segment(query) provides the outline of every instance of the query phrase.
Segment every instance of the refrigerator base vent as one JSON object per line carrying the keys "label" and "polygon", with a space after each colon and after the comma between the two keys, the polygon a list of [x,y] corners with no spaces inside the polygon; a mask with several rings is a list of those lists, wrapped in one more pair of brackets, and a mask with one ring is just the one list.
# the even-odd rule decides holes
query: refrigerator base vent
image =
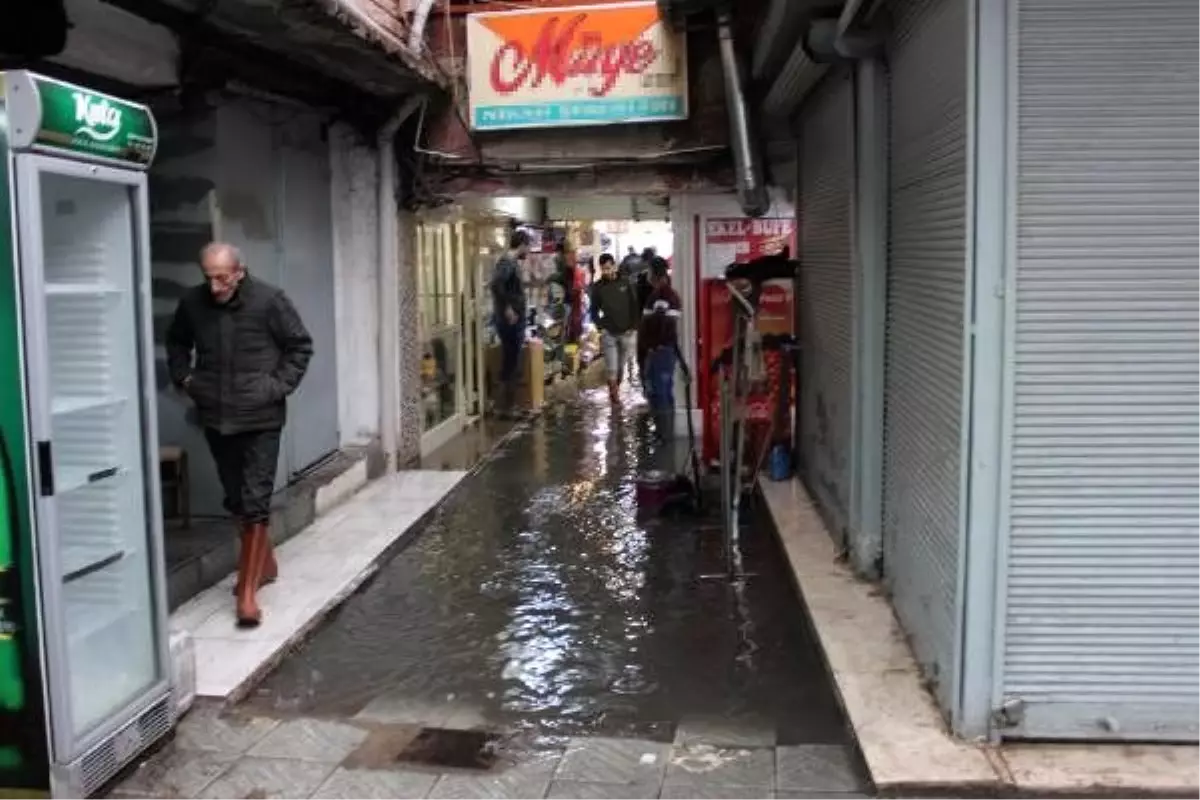
{"label": "refrigerator base vent", "polygon": [[74,762],[56,767],[59,779],[55,796],[76,797],[89,797],[109,781],[147,749],[169,733],[174,719],[171,696],[168,692],[129,723],[112,734]]}

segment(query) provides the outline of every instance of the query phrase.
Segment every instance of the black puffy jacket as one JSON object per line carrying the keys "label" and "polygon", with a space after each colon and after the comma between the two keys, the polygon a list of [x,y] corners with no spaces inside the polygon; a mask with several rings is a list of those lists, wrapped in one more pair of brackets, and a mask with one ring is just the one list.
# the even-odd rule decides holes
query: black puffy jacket
{"label": "black puffy jacket", "polygon": [[292,303],[280,289],[246,275],[233,298],[223,305],[215,302],[205,284],[190,289],[181,300],[165,338],[171,380],[186,391],[196,404],[200,424],[223,434],[282,428],[286,420],[286,398],[298,387],[313,354],[312,341]]}

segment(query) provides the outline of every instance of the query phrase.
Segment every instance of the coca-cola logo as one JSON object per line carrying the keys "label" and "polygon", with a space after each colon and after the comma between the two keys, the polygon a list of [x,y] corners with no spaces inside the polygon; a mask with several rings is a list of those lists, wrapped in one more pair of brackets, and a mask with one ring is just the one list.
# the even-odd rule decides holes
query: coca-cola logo
{"label": "coca-cola logo", "polygon": [[588,26],[589,13],[577,13],[565,19],[555,15],[547,19],[530,46],[510,38],[498,49],[491,61],[489,76],[491,87],[497,93],[507,95],[525,88],[536,89],[548,80],[559,86],[571,79],[586,80],[588,94],[593,97],[605,97],[610,93],[622,75],[637,75],[646,71],[659,56],[659,51],[649,39],[638,37],[624,41],[606,41],[602,29]]}

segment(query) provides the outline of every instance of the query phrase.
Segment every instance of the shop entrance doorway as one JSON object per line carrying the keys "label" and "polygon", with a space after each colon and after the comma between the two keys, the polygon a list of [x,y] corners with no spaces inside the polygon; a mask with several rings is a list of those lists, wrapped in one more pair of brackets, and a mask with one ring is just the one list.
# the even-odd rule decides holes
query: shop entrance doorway
{"label": "shop entrance doorway", "polygon": [[426,454],[454,436],[464,425],[464,381],[462,356],[464,336],[462,288],[464,284],[460,240],[455,220],[435,217],[421,219],[417,226],[418,298],[419,328],[421,340],[420,391],[420,412],[422,423],[421,454]]}
{"label": "shop entrance doorway", "polygon": [[491,314],[489,282],[493,265],[503,251],[510,226],[506,217],[454,209],[422,215],[417,224],[418,302],[421,343],[421,456],[434,452],[486,412],[488,400],[485,351]]}

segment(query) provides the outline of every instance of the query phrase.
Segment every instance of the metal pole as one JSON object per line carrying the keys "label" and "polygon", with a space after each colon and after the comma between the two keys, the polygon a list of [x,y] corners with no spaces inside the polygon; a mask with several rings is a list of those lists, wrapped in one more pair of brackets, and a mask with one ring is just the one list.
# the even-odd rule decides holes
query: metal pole
{"label": "metal pole", "polygon": [[749,330],[749,320],[738,314],[735,319],[734,360],[732,403],[736,409],[737,424],[733,449],[733,488],[730,513],[730,539],[736,536],[739,522],[740,500],[742,492],[742,475],[747,422],[746,417],[746,401],[749,395],[748,386],[744,373],[742,361],[745,357],[746,351],[745,339]]}
{"label": "metal pole", "polygon": [[728,374],[722,371],[719,382],[720,433],[721,508],[722,512],[722,546],[726,564],[729,565],[729,550],[728,546],[730,535],[729,527],[731,494],[729,465],[730,447],[730,410]]}

